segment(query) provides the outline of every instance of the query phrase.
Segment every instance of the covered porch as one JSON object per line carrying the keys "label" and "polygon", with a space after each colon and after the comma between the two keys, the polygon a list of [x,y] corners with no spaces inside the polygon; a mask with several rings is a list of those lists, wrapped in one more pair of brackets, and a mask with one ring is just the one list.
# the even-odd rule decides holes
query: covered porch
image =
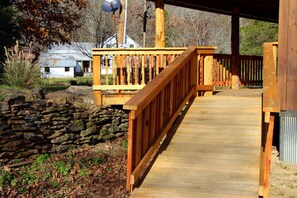
{"label": "covered porch", "polygon": [[[232,53],[228,59],[227,68],[225,65],[225,74],[220,71],[219,75],[215,75],[215,67],[217,60],[214,47],[191,47],[186,50],[184,49],[173,55],[168,52],[148,53],[155,54],[147,58],[145,52],[134,52],[127,56],[126,49],[120,53],[112,55],[120,65],[113,67],[116,72],[111,81],[109,76],[101,77],[102,59],[103,53],[112,54],[112,51],[100,52],[100,49],[94,49],[94,99],[97,105],[106,104],[102,99],[103,91],[112,90],[119,95],[123,95],[125,89],[131,93],[136,91],[136,95],[125,103],[124,108],[130,111],[128,149],[127,190],[132,189],[134,184],[138,182],[146,168],[157,151],[161,142],[186,104],[198,95],[210,95],[216,84],[214,79],[218,76],[230,76],[228,83],[234,89],[245,83],[242,73],[252,77],[256,76],[254,81],[262,81],[262,75],[264,82],[264,91],[262,111],[262,125],[259,176],[259,197],[268,197],[269,189],[270,161],[272,140],[275,116],[278,112],[297,112],[297,85],[296,69],[297,45],[295,39],[297,30],[295,12],[297,6],[295,0],[255,0],[251,1],[243,0],[235,0],[221,1],[217,0],[199,1],[156,0],[156,50],[165,50],[164,11],[164,5],[169,4],[219,13],[232,15]],[[251,66],[255,69],[242,69],[239,52],[239,17],[243,17],[274,22],[279,22],[279,43],[266,44],[264,51],[264,66]],[[122,81],[124,84],[115,84]],[[261,58],[256,60],[261,62]],[[296,130],[292,128],[292,133]],[[138,91],[141,87],[145,88]],[[224,66],[222,63],[222,72]],[[131,88],[128,88],[130,82]],[[145,51],[147,49],[139,49]]]}

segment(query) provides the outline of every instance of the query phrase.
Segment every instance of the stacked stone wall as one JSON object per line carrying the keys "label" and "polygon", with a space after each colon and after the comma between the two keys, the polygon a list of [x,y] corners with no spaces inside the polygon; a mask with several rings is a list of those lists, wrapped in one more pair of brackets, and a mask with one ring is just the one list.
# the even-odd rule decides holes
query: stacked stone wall
{"label": "stacked stone wall", "polygon": [[99,107],[73,103],[66,100],[62,103],[57,104],[50,100],[43,100],[25,101],[25,97],[21,96],[16,96],[0,104],[0,164],[4,164],[14,159],[25,158],[35,154],[54,152],[63,152],[71,148],[87,144],[91,145],[123,135],[128,132],[128,114],[124,111],[119,109],[107,107]]}

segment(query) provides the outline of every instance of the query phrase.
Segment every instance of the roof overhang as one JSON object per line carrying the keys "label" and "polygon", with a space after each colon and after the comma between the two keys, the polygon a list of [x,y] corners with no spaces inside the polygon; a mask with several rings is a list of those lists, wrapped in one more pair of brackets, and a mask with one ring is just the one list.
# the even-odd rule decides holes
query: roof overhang
{"label": "roof overhang", "polygon": [[[279,0],[164,0],[166,5],[167,4],[182,7],[200,10],[205,11],[212,12],[220,14],[232,15],[232,11],[234,10],[234,7],[238,7],[240,11],[239,16],[241,17],[253,19],[266,21],[278,23],[279,13]],[[152,1],[157,1],[155,0],[149,0]]]}

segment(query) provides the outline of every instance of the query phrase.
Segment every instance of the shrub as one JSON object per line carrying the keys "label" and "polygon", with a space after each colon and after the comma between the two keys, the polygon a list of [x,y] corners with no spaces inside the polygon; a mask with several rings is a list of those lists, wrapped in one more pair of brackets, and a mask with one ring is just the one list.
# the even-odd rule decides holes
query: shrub
{"label": "shrub", "polygon": [[3,64],[4,69],[3,78],[4,83],[10,86],[17,87],[27,88],[31,88],[40,83],[40,69],[36,64],[34,60],[35,57],[32,55],[32,51],[30,47],[27,52],[24,52],[24,50],[20,50],[20,48],[17,41],[15,47],[11,50],[7,50],[9,49],[5,48],[6,60]]}

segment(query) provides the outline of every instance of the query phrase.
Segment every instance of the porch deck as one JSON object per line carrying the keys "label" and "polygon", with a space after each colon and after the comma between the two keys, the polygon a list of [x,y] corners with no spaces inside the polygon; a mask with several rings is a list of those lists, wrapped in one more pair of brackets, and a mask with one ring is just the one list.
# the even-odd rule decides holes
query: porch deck
{"label": "porch deck", "polygon": [[224,197],[228,198],[253,197],[258,197],[259,183],[259,163],[261,140],[261,90],[246,89],[234,91],[235,90],[226,91],[211,97],[200,97],[196,98],[185,114],[172,128],[161,148],[155,161],[141,185],[135,188],[130,197],[156,197],[160,198],[165,197]]}

